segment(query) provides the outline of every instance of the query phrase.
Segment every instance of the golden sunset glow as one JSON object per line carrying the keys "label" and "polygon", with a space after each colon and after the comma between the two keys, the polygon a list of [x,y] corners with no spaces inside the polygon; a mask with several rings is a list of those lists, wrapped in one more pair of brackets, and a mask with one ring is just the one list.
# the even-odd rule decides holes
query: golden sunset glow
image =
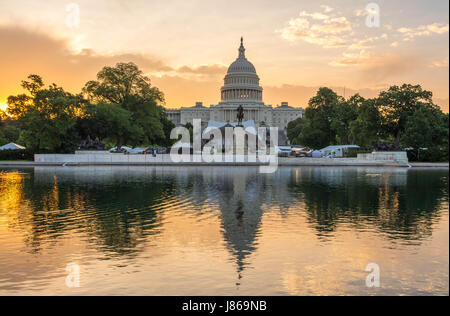
{"label": "golden sunset glow", "polygon": [[366,22],[366,3],[355,0],[346,1],[339,5],[333,1],[320,2],[285,0],[275,3],[271,1],[184,1],[77,1],[79,8],[79,24],[73,22],[73,12],[59,1],[1,0],[0,25],[0,41],[5,49],[0,49],[0,103],[5,103],[7,96],[21,92],[20,83],[29,73],[38,73],[49,83],[54,82],[73,92],[78,92],[88,80],[95,79],[95,75],[103,66],[125,61],[134,61],[165,94],[167,108],[190,106],[201,100],[206,105],[218,103],[220,96],[219,90],[228,65],[236,58],[240,35],[245,37],[248,58],[255,64],[263,86],[265,103],[275,105],[285,101],[295,106],[306,107],[309,98],[322,86],[332,87],[339,94],[348,96],[358,92],[366,97],[373,97],[391,85],[404,83],[419,84],[434,93],[434,99],[447,113],[449,101],[448,84],[448,48],[449,40],[448,1],[442,1],[379,1],[381,22],[380,27],[367,27]]}

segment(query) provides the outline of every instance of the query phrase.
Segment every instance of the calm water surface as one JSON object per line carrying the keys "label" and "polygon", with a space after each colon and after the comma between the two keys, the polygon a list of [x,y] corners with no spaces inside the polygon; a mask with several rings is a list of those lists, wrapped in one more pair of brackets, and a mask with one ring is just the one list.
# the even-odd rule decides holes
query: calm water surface
{"label": "calm water surface", "polygon": [[[281,168],[274,175],[260,175],[257,168],[92,167],[80,168],[49,168],[38,167],[29,169],[0,169],[0,295],[26,294],[177,295],[449,295],[449,170],[421,170],[362,168]],[[366,266],[371,263],[379,264],[381,271],[381,289],[366,288]],[[81,287],[76,289],[66,287],[66,265],[77,263],[81,269]]]}

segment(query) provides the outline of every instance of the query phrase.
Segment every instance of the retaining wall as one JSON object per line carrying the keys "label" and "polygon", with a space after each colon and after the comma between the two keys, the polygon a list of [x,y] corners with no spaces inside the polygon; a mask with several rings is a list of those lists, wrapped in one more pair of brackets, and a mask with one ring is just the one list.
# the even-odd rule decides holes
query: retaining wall
{"label": "retaining wall", "polygon": [[[157,158],[150,155],[135,155],[113,154],[97,154],[64,155],[56,154],[51,154],[35,155],[35,164],[44,165],[138,165],[228,165],[232,166],[247,165],[265,165],[268,163],[250,161],[248,156],[241,156],[239,161],[236,156],[233,162],[217,162],[209,163],[201,161],[201,156],[197,156],[198,161],[194,160],[194,156],[190,156],[190,161],[173,162],[170,155],[157,155]],[[333,159],[327,158],[278,158],[278,165],[281,166],[390,166],[407,167],[407,163],[395,160],[381,160],[378,156],[378,160],[371,160],[366,158],[362,159],[358,158],[337,158]]]}

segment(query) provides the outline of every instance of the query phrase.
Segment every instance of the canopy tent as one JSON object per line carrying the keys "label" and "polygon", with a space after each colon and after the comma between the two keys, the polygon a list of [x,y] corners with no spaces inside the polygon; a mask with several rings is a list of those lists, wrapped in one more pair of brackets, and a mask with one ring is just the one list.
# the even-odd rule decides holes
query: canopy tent
{"label": "canopy tent", "polygon": [[13,143],[10,143],[0,147],[0,150],[25,150],[26,148],[17,144]]}
{"label": "canopy tent", "polygon": [[334,146],[329,146],[320,150],[324,155],[324,156],[331,157],[340,158],[345,157],[345,153],[352,150],[356,150],[360,148],[359,146],[355,145],[338,145]]}

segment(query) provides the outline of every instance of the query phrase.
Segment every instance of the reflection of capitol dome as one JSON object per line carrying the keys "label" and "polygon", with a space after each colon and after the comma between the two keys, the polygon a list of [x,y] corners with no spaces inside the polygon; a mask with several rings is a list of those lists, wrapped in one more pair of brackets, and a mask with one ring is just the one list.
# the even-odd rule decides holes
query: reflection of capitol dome
{"label": "reflection of capitol dome", "polygon": [[243,44],[243,40],[241,37],[241,45],[239,49],[239,56],[230,66],[224,80],[224,85],[221,90],[221,100],[225,103],[232,102],[247,103],[262,103],[262,89],[259,84],[259,79],[254,66],[245,56],[245,48]]}

